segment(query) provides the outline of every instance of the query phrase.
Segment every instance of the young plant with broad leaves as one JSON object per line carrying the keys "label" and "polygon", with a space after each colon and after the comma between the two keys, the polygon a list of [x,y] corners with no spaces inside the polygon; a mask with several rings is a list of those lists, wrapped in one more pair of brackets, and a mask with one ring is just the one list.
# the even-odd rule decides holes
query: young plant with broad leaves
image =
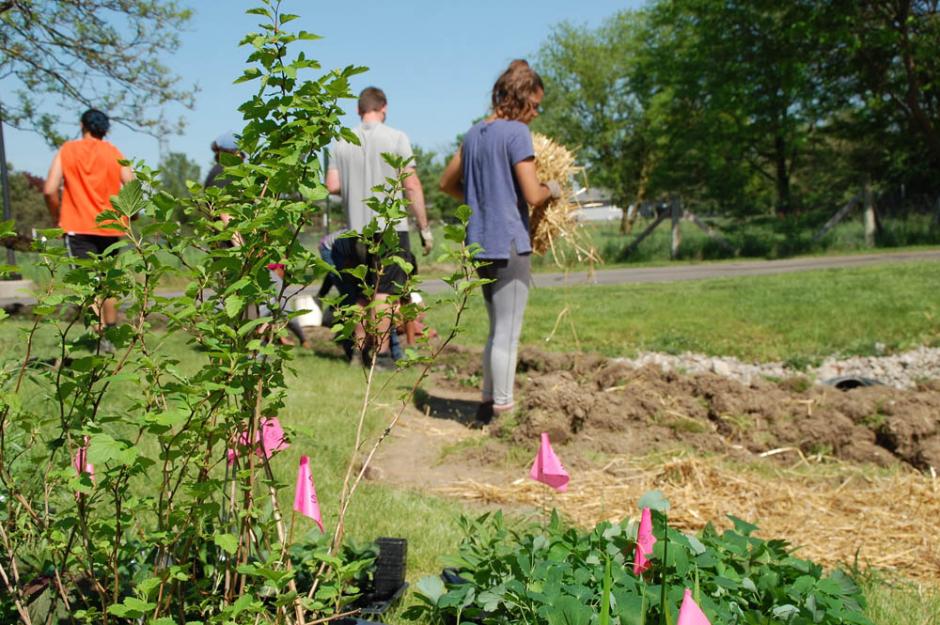
{"label": "young plant with broad leaves", "polygon": [[[339,524],[331,538],[316,532],[296,539],[278,494],[291,486],[275,479],[276,450],[266,448],[262,428],[284,408],[292,351],[280,341],[291,318],[302,313],[286,306],[291,294],[334,270],[300,243],[300,233],[326,195],[320,154],[333,140],[356,138],[341,126],[339,99],[350,97],[349,79],[363,68],[348,67],[313,77],[320,64],[294,48],[317,37],[288,27],[297,16],[281,12],[280,1],[267,0],[250,12],[264,19],[259,31],[244,37],[249,66],[238,80],[257,86],[253,96],[239,108],[246,122],[239,139],[240,156],[223,155],[225,186],[204,188],[192,184],[185,198],[159,191],[159,173],[137,163],[137,179],[124,186],[102,219],[117,220],[118,253],[84,260],[70,260],[61,246],[37,241],[38,261],[49,277],[23,337],[23,356],[0,372],[0,620],[28,623],[304,623],[346,612],[362,591],[375,552],[368,548],[352,548],[343,539],[343,523],[350,501],[376,448],[402,412],[395,414],[379,439],[367,447],[362,423],[372,397],[373,367],[369,369],[362,413],[340,504]],[[399,175],[371,205],[381,218],[361,238],[381,268],[404,260],[390,252],[394,233],[377,225],[405,215]],[[476,285],[474,250],[463,245],[463,225],[448,229],[457,318]],[[385,308],[344,306],[339,319],[373,319],[382,314],[416,315],[417,308],[403,300]],[[126,320],[116,326],[99,328],[97,309],[106,296],[122,300]],[[446,341],[412,354],[408,362],[426,367]],[[183,362],[169,346],[181,336],[199,354]],[[157,287],[169,283],[186,285],[182,294],[166,296]],[[268,265],[284,269],[280,280]],[[43,233],[51,240],[62,233],[52,230]]]}
{"label": "young plant with broad leaves", "polygon": [[786,540],[764,540],[754,535],[756,526],[730,516],[734,528],[720,532],[710,525],[694,536],[667,526],[665,513],[653,511],[655,541],[648,569],[635,574],[632,566],[637,542],[634,524],[604,522],[587,532],[566,526],[554,511],[549,523],[543,526],[507,523],[500,513],[487,513],[475,519],[460,519],[464,535],[458,553],[445,557],[445,575],[425,577],[416,584],[418,601],[406,614],[433,624],[472,622],[491,625],[523,623],[555,625],[586,624],[648,625],[675,623],[686,587],[692,591],[696,602],[714,625],[847,625],[872,625],[863,610],[865,601],[859,586],[841,569],[826,573],[820,565],[796,557]]}

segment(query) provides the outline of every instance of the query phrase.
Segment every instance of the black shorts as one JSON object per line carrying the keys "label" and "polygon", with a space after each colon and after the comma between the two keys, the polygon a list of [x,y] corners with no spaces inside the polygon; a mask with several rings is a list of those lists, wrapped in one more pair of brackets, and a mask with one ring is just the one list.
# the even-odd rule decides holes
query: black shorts
{"label": "black shorts", "polygon": [[381,294],[402,295],[402,287],[410,276],[417,272],[417,260],[411,251],[409,233],[405,231],[398,231],[399,248],[388,252],[387,257],[397,256],[412,265],[411,273],[406,273],[397,263],[391,263],[384,267],[379,257],[370,257],[369,268],[367,279],[369,284],[376,285],[376,275],[379,275],[378,285],[376,291]]}
{"label": "black shorts", "polygon": [[[380,274],[376,290],[377,293],[397,295],[401,293],[401,287],[409,277],[400,266],[394,263],[382,267],[381,259],[366,252],[365,247],[354,238],[339,238],[333,244],[332,253],[335,266],[340,270],[365,265],[368,269],[365,283],[376,287],[376,276]],[[412,274],[417,271],[417,260],[410,250],[408,232],[398,232],[400,248],[389,252],[388,256],[398,256],[413,265]],[[352,299],[356,299],[362,296],[362,284],[360,280],[345,272],[341,272],[343,284],[340,290]]]}
{"label": "black shorts", "polygon": [[[104,254],[108,247],[124,238],[120,236],[111,236],[84,234],[67,234],[65,238],[66,245],[70,258],[81,259],[89,258],[91,254],[99,255]],[[118,250],[114,249],[107,255],[112,256],[116,254]]]}

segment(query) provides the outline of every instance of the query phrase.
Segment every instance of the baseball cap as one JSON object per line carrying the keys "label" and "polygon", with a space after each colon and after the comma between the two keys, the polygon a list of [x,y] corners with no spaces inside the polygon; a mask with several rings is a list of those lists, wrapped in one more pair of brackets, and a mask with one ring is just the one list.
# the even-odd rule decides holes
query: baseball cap
{"label": "baseball cap", "polygon": [[237,139],[236,135],[233,132],[229,131],[220,135],[213,141],[212,146],[213,151],[221,151],[233,153],[238,152]]}

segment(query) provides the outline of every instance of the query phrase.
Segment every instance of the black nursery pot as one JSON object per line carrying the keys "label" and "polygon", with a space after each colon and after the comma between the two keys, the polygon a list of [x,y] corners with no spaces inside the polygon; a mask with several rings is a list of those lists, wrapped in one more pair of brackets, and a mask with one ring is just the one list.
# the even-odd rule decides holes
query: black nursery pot
{"label": "black nursery pot", "polygon": [[407,553],[407,539],[382,537],[377,539],[378,553],[375,564],[375,570],[373,574],[373,592],[378,597],[388,597],[392,595],[404,584],[406,571]]}
{"label": "black nursery pot", "polygon": [[402,538],[380,537],[375,540],[379,550],[379,559],[395,557],[394,558],[404,561],[407,555],[407,539]]}

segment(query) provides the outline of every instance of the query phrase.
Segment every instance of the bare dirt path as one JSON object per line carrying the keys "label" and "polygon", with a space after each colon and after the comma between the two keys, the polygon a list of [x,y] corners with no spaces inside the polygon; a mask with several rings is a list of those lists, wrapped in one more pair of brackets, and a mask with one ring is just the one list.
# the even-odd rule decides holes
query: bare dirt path
{"label": "bare dirt path", "polygon": [[466,450],[484,445],[489,438],[487,431],[471,427],[477,406],[479,393],[475,391],[446,390],[430,385],[404,413],[387,441],[379,450],[370,468],[368,478],[401,487],[423,490],[445,487],[468,479],[493,483],[504,483],[508,476],[506,472],[488,463],[476,461]]}

